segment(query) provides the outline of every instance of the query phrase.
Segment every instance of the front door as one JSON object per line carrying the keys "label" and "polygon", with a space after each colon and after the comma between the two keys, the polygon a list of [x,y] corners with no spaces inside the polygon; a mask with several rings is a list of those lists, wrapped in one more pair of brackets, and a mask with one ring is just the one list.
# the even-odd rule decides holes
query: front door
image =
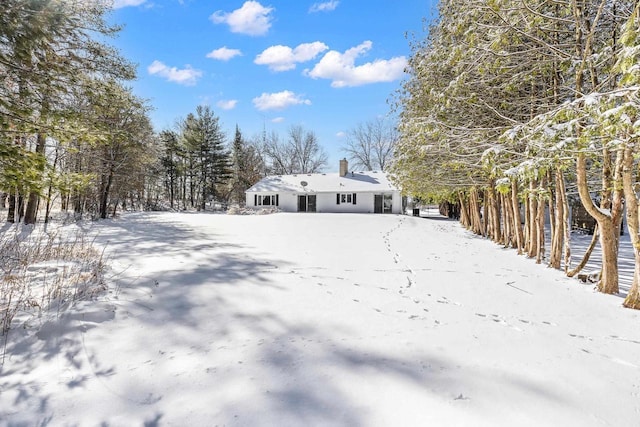
{"label": "front door", "polygon": [[307,198],[307,211],[310,212],[316,212],[316,195],[308,195]]}
{"label": "front door", "polygon": [[382,213],[383,211],[383,199],[382,195],[374,195],[374,213]]}
{"label": "front door", "polygon": [[316,195],[298,195],[298,212],[316,212]]}

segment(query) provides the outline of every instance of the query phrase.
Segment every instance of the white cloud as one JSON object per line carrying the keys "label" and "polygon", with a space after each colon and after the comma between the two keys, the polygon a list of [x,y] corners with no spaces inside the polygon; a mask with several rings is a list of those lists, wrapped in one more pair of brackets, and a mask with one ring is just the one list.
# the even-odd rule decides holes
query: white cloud
{"label": "white cloud", "polygon": [[225,23],[229,25],[231,32],[257,36],[266,34],[271,26],[272,17],[271,13],[275,8],[262,6],[259,2],[251,0],[244,3],[242,7],[231,12],[217,11],[209,17],[215,24]]}
{"label": "white cloud", "polygon": [[138,6],[146,2],[146,0],[114,0],[112,8],[117,9],[122,8],[130,6]]}
{"label": "white cloud", "polygon": [[216,106],[224,110],[230,110],[234,109],[238,102],[237,100],[221,100],[216,103]]}
{"label": "white cloud", "polygon": [[318,41],[310,43],[304,43],[299,45],[293,49],[287,46],[279,45],[272,46],[266,49],[255,58],[254,63],[261,65],[266,65],[273,71],[287,71],[295,68],[297,63],[305,62],[314,59],[320,53],[328,49],[328,46],[321,42]]}
{"label": "white cloud", "polygon": [[170,81],[189,86],[196,84],[198,78],[202,76],[202,71],[193,68],[189,65],[186,65],[184,69],[178,69],[175,67],[169,67],[160,61],[156,60],[147,68],[149,74],[159,76],[165,78]]}
{"label": "white cloud", "polygon": [[331,0],[333,1],[329,1],[320,3],[315,3],[310,7],[309,12],[310,13],[321,12],[327,12],[332,11],[336,9],[339,3],[339,1],[335,0]]}
{"label": "white cloud", "polygon": [[285,121],[285,118],[283,117],[276,117],[271,120],[272,123],[281,123]]}
{"label": "white cloud", "polygon": [[215,59],[223,61],[227,61],[237,56],[241,56],[242,52],[237,49],[230,49],[225,46],[218,49],[213,50],[206,55],[207,58]]}
{"label": "white cloud", "polygon": [[260,111],[271,110],[281,110],[291,106],[303,104],[304,105],[311,105],[311,101],[290,91],[286,90],[278,93],[263,93],[258,97],[257,97],[252,100],[255,107]]}
{"label": "white cloud", "polygon": [[346,135],[347,134],[343,131],[340,131],[336,133],[336,137],[341,138],[345,137]]}
{"label": "white cloud", "polygon": [[321,78],[332,80],[331,87],[337,87],[358,86],[380,82],[388,82],[396,80],[402,77],[407,61],[404,56],[396,57],[386,60],[377,59],[375,61],[356,66],[354,61],[372,48],[372,41],[366,41],[361,44],[342,53],[335,51],[328,51],[312,70],[305,70],[304,74],[315,79]]}

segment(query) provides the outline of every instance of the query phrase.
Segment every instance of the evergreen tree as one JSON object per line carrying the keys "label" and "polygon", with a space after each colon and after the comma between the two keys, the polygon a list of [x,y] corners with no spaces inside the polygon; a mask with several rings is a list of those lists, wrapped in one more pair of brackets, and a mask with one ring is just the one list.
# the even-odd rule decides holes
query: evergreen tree
{"label": "evergreen tree", "polygon": [[182,132],[190,162],[190,181],[192,206],[204,210],[208,201],[219,200],[226,201],[228,193],[225,189],[225,185],[231,177],[231,161],[230,156],[225,147],[225,137],[219,126],[219,119],[208,106],[197,106],[195,115],[190,113],[182,124]]}
{"label": "evergreen tree", "polygon": [[[625,129],[613,127],[605,120],[623,110],[613,110],[627,100],[630,106],[637,102],[628,89],[619,87],[621,72],[614,65],[631,49],[625,43],[624,30],[635,24],[624,22],[637,13],[637,1],[580,0],[576,2],[496,0],[440,0],[440,16],[430,29],[428,39],[414,42],[408,70],[410,74],[399,95],[401,124],[393,175],[406,192],[426,199],[457,202],[460,206],[461,222],[475,232],[484,235],[542,262],[545,256],[545,211],[551,212],[550,230],[552,243],[548,265],[559,268],[563,246],[565,270],[571,276],[570,259],[567,185],[577,189],[582,205],[598,223],[603,260],[599,289],[608,293],[618,292],[617,249],[623,202],[623,180],[625,169]],[[626,114],[634,122],[636,115]],[[634,163],[626,167],[637,170]],[[598,205],[592,196],[597,193]]]}
{"label": "evergreen tree", "polygon": [[[0,144],[10,144],[34,138],[33,148],[28,147],[44,159],[47,140],[53,137],[60,138],[62,133],[79,132],[69,127],[73,120],[67,104],[76,88],[100,76],[121,79],[130,79],[134,77],[134,68],[112,48],[98,40],[115,34],[119,28],[107,24],[104,18],[107,8],[106,2],[67,2],[56,0],[29,1],[25,0],[6,0],[0,7]],[[8,188],[14,200],[28,196],[24,219],[26,223],[34,223],[44,181],[46,162],[37,162],[36,175],[29,178],[30,185],[22,185],[21,190],[27,193],[16,194],[17,188]],[[19,174],[18,179],[25,178],[25,174]]]}
{"label": "evergreen tree", "polygon": [[262,172],[264,168],[264,162],[257,149],[246,141],[243,137],[238,126],[236,126],[235,135],[232,148],[232,155],[233,173],[231,195],[231,201],[242,206],[245,204],[245,191],[263,177]]}
{"label": "evergreen tree", "polygon": [[171,209],[174,209],[175,202],[180,191],[180,180],[184,174],[184,147],[181,146],[179,137],[174,131],[165,130],[160,133],[160,140],[164,147],[164,153],[161,159],[161,164],[164,169],[165,179],[165,188],[168,195]]}

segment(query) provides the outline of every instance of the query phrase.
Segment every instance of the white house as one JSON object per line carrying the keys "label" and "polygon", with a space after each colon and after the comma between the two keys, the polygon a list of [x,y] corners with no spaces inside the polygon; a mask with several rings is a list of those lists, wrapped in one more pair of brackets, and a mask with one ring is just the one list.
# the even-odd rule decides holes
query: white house
{"label": "white house", "polygon": [[273,175],[264,178],[246,191],[246,206],[255,208],[268,207],[278,207],[281,211],[292,212],[340,212],[363,213],[389,213],[400,214],[403,210],[401,195],[399,189],[392,184],[385,173],[379,171],[357,172],[348,172],[348,161],[344,158],[340,163],[340,173],[326,173],[283,175]]}

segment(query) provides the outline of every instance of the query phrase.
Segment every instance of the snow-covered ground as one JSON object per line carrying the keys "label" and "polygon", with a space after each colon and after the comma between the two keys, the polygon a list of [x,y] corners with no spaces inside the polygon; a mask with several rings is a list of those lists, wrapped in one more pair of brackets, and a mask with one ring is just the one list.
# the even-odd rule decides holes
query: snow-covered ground
{"label": "snow-covered ground", "polygon": [[214,426],[640,426],[640,312],[621,308],[622,298],[595,293],[592,285],[584,285],[461,229],[458,223],[439,217],[333,214],[284,214],[241,216],[207,214],[141,213],[92,224],[88,230],[106,250],[112,268],[108,295],[12,330],[0,374],[0,425]]}

